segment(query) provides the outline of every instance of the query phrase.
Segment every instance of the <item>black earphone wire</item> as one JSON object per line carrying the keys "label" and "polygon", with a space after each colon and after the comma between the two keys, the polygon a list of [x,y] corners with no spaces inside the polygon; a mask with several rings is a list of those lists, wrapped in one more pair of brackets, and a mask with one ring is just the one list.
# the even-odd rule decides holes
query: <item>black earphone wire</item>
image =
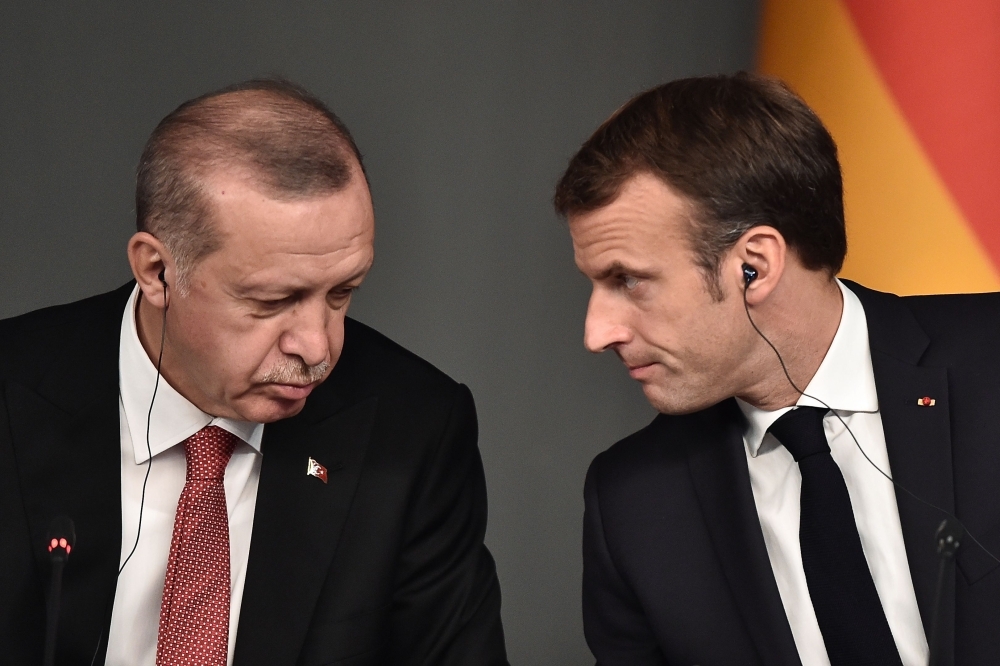
{"label": "black earphone wire", "polygon": [[164,309],[161,327],[161,341],[156,368],[157,372],[147,416],[145,437],[147,450],[147,467],[141,493],[139,517],[136,537],[131,551],[119,569],[118,574],[119,576],[129,561],[136,551],[141,533],[144,504],[147,483],[150,475],[152,460],[150,440],[150,430],[151,416],[161,376],[161,366],[165,343],[166,315],[166,282],[163,286],[164,298]]}
{"label": "black earphone wire", "polygon": [[[151,416],[161,376],[161,368],[165,342],[166,318],[167,305],[166,296],[167,283],[163,282],[164,300],[164,309],[161,327],[161,342],[156,367],[156,377],[148,411],[146,427],[147,466],[141,492],[138,526],[134,544],[129,554],[121,565],[116,575],[116,579],[118,578],[136,551],[141,533],[145,497],[147,485],[151,470],[152,462],[150,439],[150,428]],[[104,631],[102,632],[89,666],[94,666],[100,647],[103,642]],[[110,609],[105,609],[106,618]],[[141,298],[141,290],[138,297]]]}
{"label": "black earphone wire", "polygon": [[743,295],[743,303],[748,320],[755,331],[767,344],[776,355],[786,379],[791,386],[799,395],[816,401],[829,410],[840,422],[850,435],[857,448],[872,467],[896,487],[919,502],[943,514],[948,518],[953,520],[964,530],[966,535],[985,553],[1000,564],[1000,559],[982,544],[954,514],[920,497],[898,482],[874,463],[861,446],[856,436],[839,413],[822,400],[806,393],[796,385],[791,378],[784,361],[774,344],[763,333],[756,324],[750,314],[747,293],[750,284],[755,276],[751,277],[745,272]]}

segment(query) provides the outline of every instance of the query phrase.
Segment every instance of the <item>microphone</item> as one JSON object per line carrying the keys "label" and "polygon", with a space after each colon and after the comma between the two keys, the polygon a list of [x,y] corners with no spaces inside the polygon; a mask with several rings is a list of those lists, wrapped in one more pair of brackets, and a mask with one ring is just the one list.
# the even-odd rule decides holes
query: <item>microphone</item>
{"label": "microphone", "polygon": [[955,555],[965,535],[965,528],[955,520],[946,519],[941,522],[935,536],[939,558],[939,568],[933,610],[929,648],[929,666],[935,666],[942,663],[941,646],[941,607],[944,601],[946,583],[954,572],[955,566]]}
{"label": "microphone", "polygon": [[47,538],[47,549],[49,553],[51,564],[51,574],[47,610],[45,641],[43,661],[43,666],[53,666],[54,661],[63,569],[75,544],[75,528],[72,520],[64,516],[58,516],[50,522]]}

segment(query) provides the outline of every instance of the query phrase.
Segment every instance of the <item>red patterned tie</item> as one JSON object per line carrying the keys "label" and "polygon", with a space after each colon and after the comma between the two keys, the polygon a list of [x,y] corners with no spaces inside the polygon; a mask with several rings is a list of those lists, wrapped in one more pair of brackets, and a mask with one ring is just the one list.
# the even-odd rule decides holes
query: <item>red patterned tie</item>
{"label": "red patterned tie", "polygon": [[207,426],[184,441],[187,460],[186,481],[178,503],[161,605],[156,662],[157,666],[225,666],[227,661],[231,588],[229,532],[224,482],[225,471],[238,437],[216,426]]}

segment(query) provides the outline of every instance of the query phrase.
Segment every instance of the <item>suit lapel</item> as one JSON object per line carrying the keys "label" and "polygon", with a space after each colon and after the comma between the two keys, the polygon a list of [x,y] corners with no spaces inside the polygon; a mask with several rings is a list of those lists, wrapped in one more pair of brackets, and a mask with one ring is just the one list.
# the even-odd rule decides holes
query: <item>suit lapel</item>
{"label": "suit lapel", "polygon": [[[333,389],[325,384],[314,393],[302,415],[266,426],[264,434],[263,458],[246,579],[234,657],[235,664],[295,664],[307,632],[315,604],[326,581],[358,483],[377,406],[377,397],[368,397],[346,406],[336,397]],[[328,484],[306,474],[310,457],[328,469]]]}
{"label": "suit lapel", "polygon": [[734,401],[730,399],[711,409],[691,417],[691,431],[685,439],[688,444],[688,464],[709,533],[736,603],[763,663],[771,665],[799,665],[800,661],[774,578],[755,507],[744,450],[742,415]]}
{"label": "suit lapel", "polygon": [[114,595],[121,543],[120,444],[118,398],[118,341],[122,311],[131,288],[131,284],[118,291],[93,300],[79,318],[61,324],[57,339],[41,338],[38,342],[45,350],[49,366],[30,387],[10,380],[4,387],[21,491],[28,522],[30,538],[42,589],[47,589],[50,566],[45,545],[49,522],[57,515],[69,516],[74,522],[78,541],[64,572],[57,660],[71,657],[90,659],[104,632]]}
{"label": "suit lapel", "polygon": [[[946,370],[937,368],[921,368],[873,351],[872,356],[882,421],[892,476],[896,482],[922,499],[949,512],[954,512],[949,411]],[[896,498],[911,577],[926,636],[930,637],[933,609],[939,562],[934,535],[944,515],[915,499],[897,485]],[[945,597],[942,609],[944,653],[953,653],[954,627],[954,576],[946,585],[950,593]],[[934,397],[935,407],[917,406],[917,400],[923,396]]]}
{"label": "suit lapel", "polygon": [[[922,500],[954,514],[954,496],[948,376],[946,368],[923,367],[918,363],[931,342],[899,297],[871,291],[847,282],[862,302],[868,322],[870,347],[881,416],[892,476],[898,484],[895,492],[910,573],[926,636],[930,636],[939,564],[934,535],[945,514],[916,499],[900,487],[906,488]],[[953,659],[955,608],[953,574],[946,584],[942,607],[942,653]],[[918,400],[926,396],[934,399],[934,406],[919,406]]]}

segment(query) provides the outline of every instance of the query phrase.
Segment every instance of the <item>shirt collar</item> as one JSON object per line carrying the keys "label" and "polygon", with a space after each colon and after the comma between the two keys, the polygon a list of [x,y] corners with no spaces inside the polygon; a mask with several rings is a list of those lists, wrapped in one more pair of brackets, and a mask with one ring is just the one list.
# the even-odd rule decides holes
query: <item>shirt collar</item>
{"label": "shirt collar", "polygon": [[[148,461],[150,453],[154,456],[178,444],[208,425],[215,425],[235,435],[257,452],[261,452],[263,424],[218,417],[205,413],[184,397],[161,376],[157,386],[157,370],[140,342],[135,321],[139,292],[137,285],[131,295],[124,311],[121,329],[119,353],[119,380],[120,396],[131,438],[136,465]],[[147,417],[149,418],[148,429],[149,453],[146,446]]]}
{"label": "shirt collar", "polygon": [[[859,412],[876,413],[879,408],[869,345],[867,321],[863,306],[856,295],[839,280],[836,280],[843,296],[843,310],[841,320],[834,338],[819,368],[805,389],[805,393],[820,399],[836,412],[851,413]],[[788,407],[772,411],[764,411],[737,398],[737,402],[747,421],[744,437],[750,456],[756,457],[761,448],[767,429],[782,415],[793,408]],[[824,407],[820,401],[801,395],[795,406],[807,406]]]}

